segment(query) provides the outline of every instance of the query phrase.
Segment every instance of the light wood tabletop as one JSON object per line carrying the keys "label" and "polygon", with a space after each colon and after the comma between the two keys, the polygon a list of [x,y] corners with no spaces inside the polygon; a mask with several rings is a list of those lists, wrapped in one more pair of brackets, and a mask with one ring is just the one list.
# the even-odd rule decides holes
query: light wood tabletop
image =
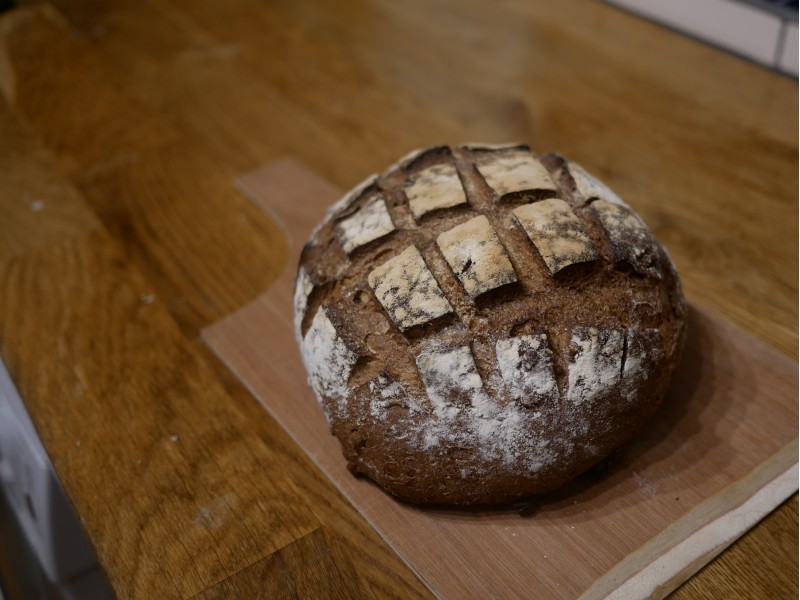
{"label": "light wood tabletop", "polygon": [[[288,259],[281,228],[233,186],[236,176],[280,157],[293,156],[342,190],[414,148],[438,143],[526,141],[538,152],[559,151],[606,181],[640,213],[668,249],[683,278],[685,294],[796,360],[798,339],[798,84],[794,81],[595,1],[333,1],[283,2],[187,0],[54,0],[21,5],[0,14],[0,352],[118,598],[432,597],[430,592],[201,340],[199,331],[249,303],[270,286]],[[676,591],[674,598],[790,598],[797,594],[797,494]]]}

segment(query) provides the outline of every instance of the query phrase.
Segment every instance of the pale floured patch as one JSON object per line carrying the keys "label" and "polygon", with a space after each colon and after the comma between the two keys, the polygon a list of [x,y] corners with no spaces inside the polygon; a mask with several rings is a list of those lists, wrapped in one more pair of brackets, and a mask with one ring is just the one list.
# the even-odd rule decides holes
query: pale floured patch
{"label": "pale floured patch", "polygon": [[590,238],[577,217],[565,201],[553,198],[518,207],[512,211],[515,218],[522,227],[541,255],[551,273],[554,274],[566,267],[574,264],[596,260],[598,255]]}
{"label": "pale floured patch", "polygon": [[507,396],[525,406],[533,406],[546,401],[556,401],[558,397],[558,390],[553,368],[552,353],[549,347],[546,334],[539,333],[534,335],[526,335],[498,340],[496,344],[496,352],[498,364]]}
{"label": "pale floured patch", "polygon": [[627,206],[621,198],[607,186],[599,180],[590,174],[578,164],[570,162],[567,167],[570,174],[575,182],[577,193],[584,202],[597,198],[616,204]]}
{"label": "pale floured patch", "polygon": [[461,282],[467,292],[472,298],[503,285],[517,281],[516,275],[504,248],[496,233],[485,216],[478,216],[439,235],[437,243],[451,268]]}
{"label": "pale floured patch", "polygon": [[479,172],[499,198],[511,193],[534,190],[541,190],[556,191],[556,186],[545,167],[527,151],[515,151],[515,152],[496,154],[479,161],[475,164]]}
{"label": "pale floured patch", "polygon": [[474,361],[473,354],[467,345],[447,350],[427,352],[416,356],[416,362],[435,414],[440,416],[445,413],[448,407],[470,405],[476,408],[489,406],[491,400],[484,390],[483,383]]}
{"label": "pale floured patch", "polygon": [[413,176],[405,191],[409,201],[409,205],[414,218],[418,220],[422,216],[433,211],[465,204],[467,200],[457,172],[454,166],[450,164],[438,164],[423,169]]}
{"label": "pale floured patch", "polygon": [[452,312],[452,308],[418,250],[415,246],[409,246],[406,250],[371,271],[367,279],[377,298],[398,327],[402,330],[406,330],[416,325],[422,324]]}
{"label": "pale floured patch", "polygon": [[649,229],[637,214],[626,205],[614,203],[606,200],[596,200],[591,205],[607,232],[612,243],[615,260],[627,262],[638,271],[645,273],[658,274],[657,263],[657,248],[656,243]]}
{"label": "pale floured patch", "polygon": [[321,399],[326,398],[334,400],[341,411],[344,407],[348,394],[347,382],[352,368],[359,356],[344,341],[338,334],[327,315],[324,307],[319,308],[304,338],[302,348],[302,356],[309,378],[309,383],[315,392],[320,403],[325,407]]}
{"label": "pale floured patch", "polygon": [[649,376],[652,368],[653,358],[649,353],[648,348],[659,347],[660,333],[658,329],[653,328],[640,331],[633,329],[628,329],[626,333],[626,345],[625,362],[622,367],[621,382],[621,395],[628,401],[635,399],[639,387]]}
{"label": "pale floured patch", "polygon": [[541,416],[515,403],[497,404],[485,390],[469,346],[461,346],[449,350],[429,352],[419,355],[416,360],[426,390],[433,407],[432,419],[424,425],[424,430],[417,433],[424,448],[429,449],[442,445],[450,449],[457,449],[462,446],[475,447],[485,461],[498,461],[507,465],[515,464],[528,473],[536,472],[553,461],[556,455],[549,446],[549,441],[535,438],[531,432],[532,424]]}
{"label": "pale floured patch", "polygon": [[568,380],[567,399],[574,404],[588,402],[608,392],[611,387],[619,383],[622,365],[625,331],[621,329],[601,329],[593,327],[578,326],[572,329],[571,345],[576,352],[568,369]]}
{"label": "pale floured patch", "polygon": [[407,409],[412,413],[416,413],[420,411],[419,407],[408,395],[404,387],[398,382],[386,374],[382,374],[368,383],[368,388],[370,393],[369,400],[370,412],[371,416],[377,420],[382,420],[386,418],[388,409],[394,406],[402,407]]}
{"label": "pale floured patch", "polygon": [[343,248],[348,254],[357,248],[391,233],[395,228],[383,199],[377,199],[369,202],[352,215],[337,223],[336,230]]}

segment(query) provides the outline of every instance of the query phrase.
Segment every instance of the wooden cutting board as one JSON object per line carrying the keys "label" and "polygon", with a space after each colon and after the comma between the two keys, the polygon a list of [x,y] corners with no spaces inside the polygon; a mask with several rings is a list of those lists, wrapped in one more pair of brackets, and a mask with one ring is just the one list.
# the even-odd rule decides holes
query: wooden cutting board
{"label": "wooden cutting board", "polygon": [[658,598],[666,595],[797,490],[797,363],[699,306],[690,306],[688,344],[667,399],[646,430],[621,450],[602,478],[589,474],[520,510],[499,511],[422,509],[396,501],[367,480],[352,477],[306,381],[291,322],[294,269],[301,246],[330,203],[339,198],[339,191],[300,163],[286,158],[239,178],[238,185],[284,225],[290,246],[290,264],[276,283],[256,301],[203,331],[204,339],[437,596],[444,598]]}

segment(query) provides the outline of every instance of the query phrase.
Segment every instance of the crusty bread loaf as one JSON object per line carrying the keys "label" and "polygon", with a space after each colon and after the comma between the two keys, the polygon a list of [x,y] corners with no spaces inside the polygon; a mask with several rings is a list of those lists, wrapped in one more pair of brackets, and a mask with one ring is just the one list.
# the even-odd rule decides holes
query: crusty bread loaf
{"label": "crusty bread loaf", "polygon": [[662,400],[685,338],[685,304],[673,264],[642,221],[616,194],[577,165],[553,154],[538,159],[526,146],[463,146],[454,149],[444,146],[413,152],[380,175],[369,178],[332,207],[304,248],[298,272],[295,299],[297,333],[309,380],[353,473],[366,475],[392,494],[413,502],[456,504],[502,503],[554,488],[601,460],[643,426]]}

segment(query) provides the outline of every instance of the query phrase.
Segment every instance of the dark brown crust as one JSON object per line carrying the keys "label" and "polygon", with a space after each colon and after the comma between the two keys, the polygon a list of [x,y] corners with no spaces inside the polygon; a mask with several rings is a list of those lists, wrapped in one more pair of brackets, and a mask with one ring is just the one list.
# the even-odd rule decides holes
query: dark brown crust
{"label": "dark brown crust", "polygon": [[[662,247],[653,238],[646,268],[623,259],[635,250],[623,240],[612,240],[590,203],[578,200],[566,160],[554,154],[541,158],[559,189],[558,196],[569,204],[593,243],[599,259],[569,266],[552,275],[535,247],[510,213],[523,202],[535,202],[554,195],[527,189],[500,203],[473,164],[478,156],[509,151],[436,148],[423,153],[404,166],[390,168],[367,193],[383,197],[397,231],[345,255],[334,231],[339,217],[334,208],[305,247],[300,264],[314,286],[305,315],[301,315],[301,336],[305,335],[318,308],[324,305],[338,335],[361,356],[350,373],[347,401],[323,397],[333,432],[339,439],[351,471],[368,476],[391,493],[414,502],[456,504],[501,503],[549,490],[582,472],[630,438],[654,412],[664,395],[685,337],[686,309],[677,273]],[[431,402],[416,362],[419,355],[434,346],[441,348],[469,347],[486,392],[500,403],[504,402],[494,347],[498,339],[546,331],[561,400],[534,405],[539,416],[530,425],[530,437],[547,441],[557,458],[533,472],[482,454],[478,447],[462,443],[423,448],[397,432],[424,431],[433,418]],[[619,384],[589,407],[565,401],[569,368],[576,350],[570,343],[570,331],[577,326],[652,332],[647,350],[647,373],[628,400]],[[453,308],[451,313],[404,331],[393,322],[368,283],[368,274],[412,245],[416,247]],[[437,236],[481,214],[486,216],[506,250],[519,281],[471,299],[449,267],[436,242]],[[427,214],[416,222],[409,212],[403,189],[412,174],[439,161],[455,164],[469,204]],[[380,419],[370,413],[376,401],[376,382],[400,382],[406,394],[383,402]],[[346,210],[348,217],[361,202],[357,197]]]}

